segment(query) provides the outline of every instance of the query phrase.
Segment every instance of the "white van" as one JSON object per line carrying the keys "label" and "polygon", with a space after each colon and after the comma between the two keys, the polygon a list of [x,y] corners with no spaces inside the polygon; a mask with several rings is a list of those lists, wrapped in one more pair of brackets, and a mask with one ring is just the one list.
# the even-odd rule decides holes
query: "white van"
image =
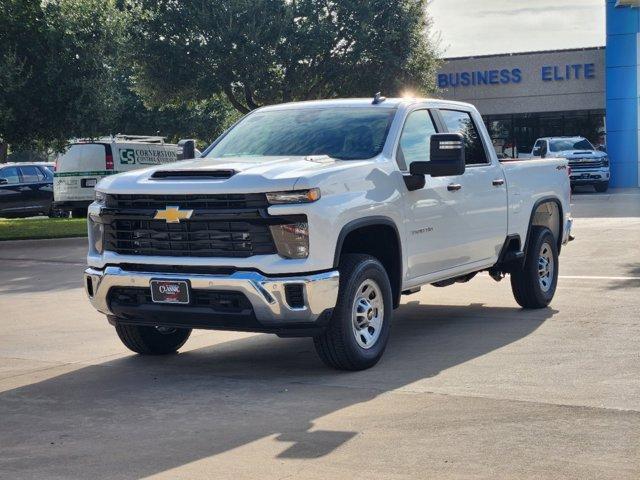
{"label": "white van", "polygon": [[193,140],[182,140],[177,144],[164,143],[164,137],[119,135],[95,140],[82,140],[74,142],[57,158],[54,176],[54,208],[64,212],[71,212],[73,216],[85,216],[87,207],[94,199],[94,187],[105,176],[151,166],[174,162],[178,160],[195,158],[195,145]]}

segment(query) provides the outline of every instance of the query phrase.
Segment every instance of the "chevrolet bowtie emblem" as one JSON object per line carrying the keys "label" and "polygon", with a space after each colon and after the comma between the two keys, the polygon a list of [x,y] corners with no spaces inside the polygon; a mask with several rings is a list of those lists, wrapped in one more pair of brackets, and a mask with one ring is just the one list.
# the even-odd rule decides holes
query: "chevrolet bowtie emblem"
{"label": "chevrolet bowtie emblem", "polygon": [[157,210],[153,220],[164,220],[168,223],[178,223],[182,220],[190,219],[193,213],[193,210],[182,210],[177,206],[168,206],[163,210]]}

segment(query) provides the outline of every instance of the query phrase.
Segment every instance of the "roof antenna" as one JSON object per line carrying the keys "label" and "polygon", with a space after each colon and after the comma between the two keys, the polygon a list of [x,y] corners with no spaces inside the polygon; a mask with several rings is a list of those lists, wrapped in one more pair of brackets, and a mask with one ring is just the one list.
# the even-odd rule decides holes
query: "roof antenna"
{"label": "roof antenna", "polygon": [[377,92],[374,96],[374,98],[372,104],[377,105],[375,104],[379,104],[385,101],[387,97],[381,96],[381,92]]}

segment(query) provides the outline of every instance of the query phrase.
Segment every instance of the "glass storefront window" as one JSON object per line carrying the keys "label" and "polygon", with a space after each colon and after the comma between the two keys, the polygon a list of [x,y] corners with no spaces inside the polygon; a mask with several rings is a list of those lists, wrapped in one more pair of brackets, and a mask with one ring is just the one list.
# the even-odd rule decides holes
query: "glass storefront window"
{"label": "glass storefront window", "polygon": [[562,112],[553,112],[522,114],[483,116],[498,156],[502,158],[512,157],[531,153],[536,138],[552,136],[583,136],[596,146],[605,146],[605,112],[602,110],[586,111]]}

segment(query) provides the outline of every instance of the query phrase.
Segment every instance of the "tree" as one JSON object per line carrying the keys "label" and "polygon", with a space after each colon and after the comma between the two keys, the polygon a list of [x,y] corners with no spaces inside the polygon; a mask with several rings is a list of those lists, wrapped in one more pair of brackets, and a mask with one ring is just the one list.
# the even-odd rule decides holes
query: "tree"
{"label": "tree", "polygon": [[207,141],[222,130],[229,121],[230,105],[212,96],[195,101],[158,102],[151,108],[133,90],[134,75],[126,51],[131,17],[116,0],[51,0],[44,2],[29,0],[0,0],[0,11],[4,12],[0,26],[0,162],[8,142],[13,149],[60,150],[73,137],[95,137],[113,133],[152,134],[159,132],[172,138],[187,135]]}
{"label": "tree", "polygon": [[128,4],[133,14],[132,59],[136,69],[136,87],[147,101],[157,104],[167,100],[206,99],[222,93],[239,112],[245,113],[261,105],[293,100],[370,95],[379,90],[387,94],[399,94],[407,89],[420,93],[435,91],[436,46],[428,34],[430,25],[425,0],[184,0],[131,0]]}

